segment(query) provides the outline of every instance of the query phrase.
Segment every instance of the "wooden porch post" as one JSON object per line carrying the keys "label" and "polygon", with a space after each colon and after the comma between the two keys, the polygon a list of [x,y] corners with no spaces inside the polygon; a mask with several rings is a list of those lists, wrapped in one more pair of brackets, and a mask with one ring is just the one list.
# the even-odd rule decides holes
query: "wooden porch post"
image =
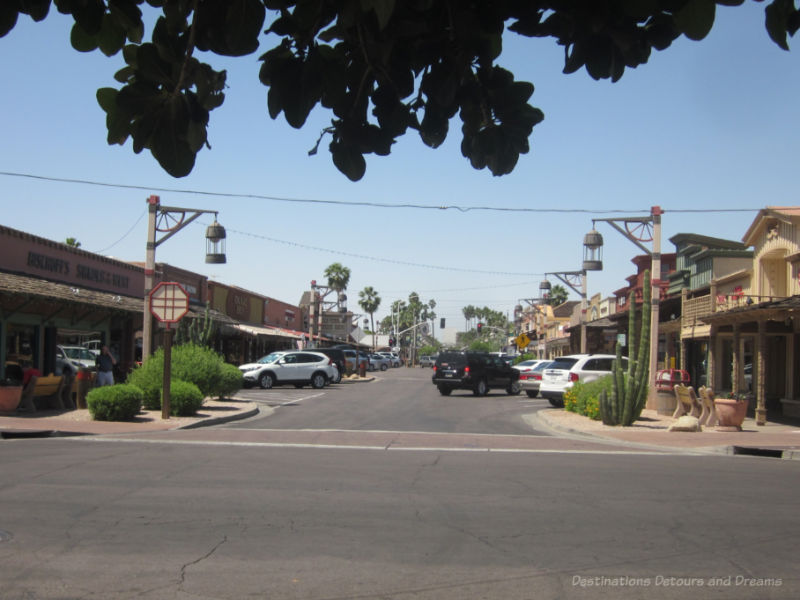
{"label": "wooden porch post", "polygon": [[742,367],[741,358],[741,336],[739,323],[733,323],[733,349],[732,382],[732,391],[735,395],[739,393],[741,382],[741,371]]}
{"label": "wooden porch post", "polygon": [[717,357],[721,356],[721,352],[718,351],[717,326],[712,324],[710,328],[710,332],[708,348],[708,361],[706,377],[707,377],[706,386],[714,389],[718,388],[715,376],[717,371],[716,364]]}
{"label": "wooden porch post", "polygon": [[757,365],[756,396],[756,407],[755,411],[756,421],[756,425],[766,425],[766,384],[765,380],[766,368],[766,357],[767,349],[766,322],[763,318],[758,321],[757,355],[756,359]]}

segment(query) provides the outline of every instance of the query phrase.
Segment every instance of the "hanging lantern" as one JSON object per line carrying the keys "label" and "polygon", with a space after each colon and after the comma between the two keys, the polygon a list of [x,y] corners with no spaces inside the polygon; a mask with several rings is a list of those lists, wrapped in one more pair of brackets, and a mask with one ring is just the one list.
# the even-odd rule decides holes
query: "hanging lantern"
{"label": "hanging lantern", "polygon": [[539,286],[541,298],[545,298],[549,297],[552,287],[549,281],[545,279],[545,280],[541,282]]}
{"label": "hanging lantern", "polygon": [[593,228],[593,229],[584,236],[584,249],[583,270],[588,271],[597,271],[602,270],[603,266],[602,261],[602,253],[603,239],[601,234]]}
{"label": "hanging lantern", "polygon": [[205,262],[211,264],[222,264],[226,263],[225,244],[226,233],[224,227],[218,223],[215,216],[214,222],[207,228],[206,237],[207,241],[206,246],[207,249]]}

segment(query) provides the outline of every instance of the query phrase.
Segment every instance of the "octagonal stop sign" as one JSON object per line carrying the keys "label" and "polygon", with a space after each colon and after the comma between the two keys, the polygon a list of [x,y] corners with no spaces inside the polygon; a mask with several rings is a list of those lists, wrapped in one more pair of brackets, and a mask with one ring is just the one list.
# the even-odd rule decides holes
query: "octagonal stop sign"
{"label": "octagonal stop sign", "polygon": [[159,282],[149,295],[150,303],[150,312],[160,322],[169,324],[178,322],[189,310],[189,295],[178,282]]}

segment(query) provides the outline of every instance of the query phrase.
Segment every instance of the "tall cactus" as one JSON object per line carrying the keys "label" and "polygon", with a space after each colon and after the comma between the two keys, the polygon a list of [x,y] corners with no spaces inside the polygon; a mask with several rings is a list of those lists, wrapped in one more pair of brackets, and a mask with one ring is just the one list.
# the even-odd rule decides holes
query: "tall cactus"
{"label": "tall cactus", "polygon": [[185,319],[180,321],[178,328],[176,332],[175,343],[180,344],[192,343],[203,346],[210,346],[213,335],[215,331],[215,324],[210,315],[210,305],[206,303],[205,313],[202,318]]}
{"label": "tall cactus", "polygon": [[617,341],[615,362],[613,369],[613,386],[610,398],[605,391],[601,392],[599,399],[600,414],[604,424],[629,426],[639,418],[646,402],[649,378],[649,365],[651,302],[651,283],[650,274],[648,270],[644,273],[642,315],[637,354],[635,335],[635,316],[636,310],[634,294],[630,295],[629,323],[628,332],[629,348],[627,373],[622,370],[622,347]]}

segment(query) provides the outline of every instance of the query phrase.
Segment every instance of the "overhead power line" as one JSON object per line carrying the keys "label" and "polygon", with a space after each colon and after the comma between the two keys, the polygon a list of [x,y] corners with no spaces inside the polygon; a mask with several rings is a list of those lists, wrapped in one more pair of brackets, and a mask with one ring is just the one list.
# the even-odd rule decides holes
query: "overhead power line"
{"label": "overhead power line", "polygon": [[[573,208],[564,208],[548,207],[544,208],[485,206],[435,205],[411,203],[389,203],[369,201],[351,201],[320,199],[294,198],[256,194],[247,194],[224,192],[213,192],[198,190],[112,183],[81,179],[63,178],[23,173],[0,171],[0,175],[53,182],[125,189],[134,189],[143,191],[243,199],[253,199],[279,202],[335,205],[398,209],[435,210],[456,210],[461,212],[480,211],[523,213],[576,213],[600,215],[639,212],[649,215],[650,207],[638,210],[624,209]],[[688,209],[674,209],[661,207],[668,213],[724,213],[757,212],[762,208]]]}

